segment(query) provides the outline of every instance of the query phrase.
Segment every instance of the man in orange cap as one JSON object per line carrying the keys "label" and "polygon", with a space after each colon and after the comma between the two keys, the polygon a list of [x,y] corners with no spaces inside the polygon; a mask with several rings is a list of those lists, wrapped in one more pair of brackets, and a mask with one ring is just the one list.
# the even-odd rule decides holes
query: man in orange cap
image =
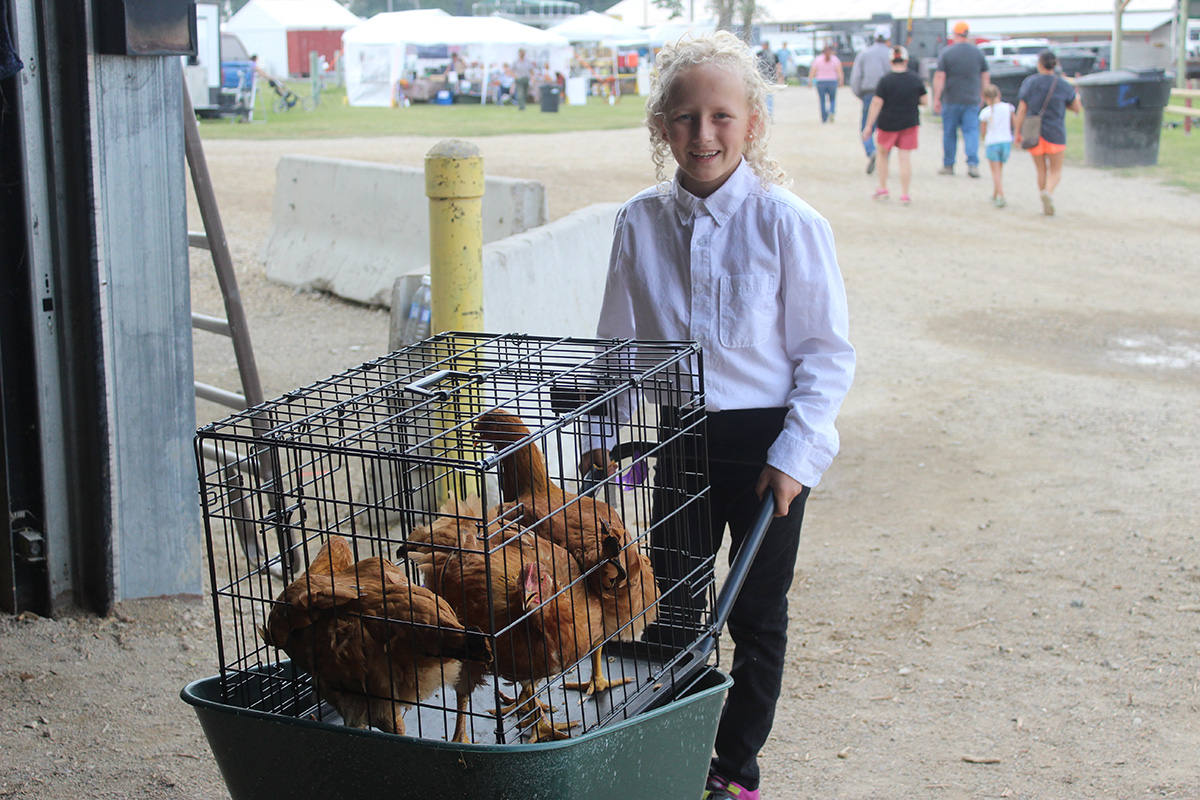
{"label": "man in orange cap", "polygon": [[957,149],[957,132],[961,127],[969,177],[980,178],[978,149],[979,141],[979,115],[982,91],[989,83],[989,72],[986,60],[979,48],[969,41],[969,26],[964,20],[953,25],[953,43],[939,54],[933,85],[933,112],[942,115],[944,156],[941,174],[953,175]]}

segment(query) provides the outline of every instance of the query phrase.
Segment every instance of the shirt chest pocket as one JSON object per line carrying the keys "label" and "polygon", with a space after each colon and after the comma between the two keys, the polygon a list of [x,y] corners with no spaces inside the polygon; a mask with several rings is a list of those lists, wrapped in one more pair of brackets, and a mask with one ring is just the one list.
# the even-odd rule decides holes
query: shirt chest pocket
{"label": "shirt chest pocket", "polygon": [[722,346],[730,348],[753,347],[765,341],[771,333],[777,317],[776,282],[774,276],[735,275],[720,278],[719,289],[719,339]]}

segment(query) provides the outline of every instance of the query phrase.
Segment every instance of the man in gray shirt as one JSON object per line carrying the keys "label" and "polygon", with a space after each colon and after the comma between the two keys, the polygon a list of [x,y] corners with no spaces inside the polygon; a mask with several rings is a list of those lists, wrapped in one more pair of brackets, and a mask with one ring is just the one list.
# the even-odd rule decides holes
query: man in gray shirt
{"label": "man in gray shirt", "polygon": [[518,49],[518,60],[513,64],[513,73],[515,80],[518,110],[525,110],[533,69],[533,65],[526,57],[525,49]]}
{"label": "man in gray shirt", "polygon": [[[862,101],[862,117],[858,131],[861,139],[861,133],[866,123],[870,106],[879,80],[891,71],[891,51],[888,43],[891,37],[891,29],[889,25],[881,24],[876,27],[874,42],[856,55],[852,68],[849,84],[851,89]],[[873,173],[876,165],[876,149],[873,136],[862,140],[868,159],[866,170],[867,174]]]}
{"label": "man in gray shirt", "polygon": [[953,175],[957,148],[957,131],[961,127],[969,177],[980,178],[978,149],[979,141],[979,115],[982,91],[989,83],[988,65],[981,51],[968,40],[969,30],[966,21],[959,21],[953,27],[953,43],[939,55],[933,83],[933,111],[942,115],[944,156],[941,174]]}

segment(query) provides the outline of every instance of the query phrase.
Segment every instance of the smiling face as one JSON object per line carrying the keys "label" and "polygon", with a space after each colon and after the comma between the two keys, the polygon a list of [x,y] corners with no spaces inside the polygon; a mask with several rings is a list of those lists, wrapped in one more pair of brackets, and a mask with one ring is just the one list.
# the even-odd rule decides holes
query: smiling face
{"label": "smiling face", "polygon": [[671,88],[665,107],[662,134],[681,170],[680,183],[688,192],[699,197],[707,197],[722,186],[739,165],[745,144],[756,128],[757,119],[752,112],[745,86],[733,71],[711,63],[694,66],[680,73]]}

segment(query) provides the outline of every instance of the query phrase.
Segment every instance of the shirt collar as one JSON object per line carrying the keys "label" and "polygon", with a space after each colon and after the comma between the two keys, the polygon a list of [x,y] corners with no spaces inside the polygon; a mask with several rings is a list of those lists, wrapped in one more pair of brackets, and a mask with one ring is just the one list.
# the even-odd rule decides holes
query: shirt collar
{"label": "shirt collar", "polygon": [[709,213],[719,227],[729,220],[754,189],[762,183],[743,157],[734,172],[718,190],[706,198],[698,198],[687,191],[680,184],[678,178],[678,170],[672,184],[676,209],[681,223],[687,224],[699,213]]}

